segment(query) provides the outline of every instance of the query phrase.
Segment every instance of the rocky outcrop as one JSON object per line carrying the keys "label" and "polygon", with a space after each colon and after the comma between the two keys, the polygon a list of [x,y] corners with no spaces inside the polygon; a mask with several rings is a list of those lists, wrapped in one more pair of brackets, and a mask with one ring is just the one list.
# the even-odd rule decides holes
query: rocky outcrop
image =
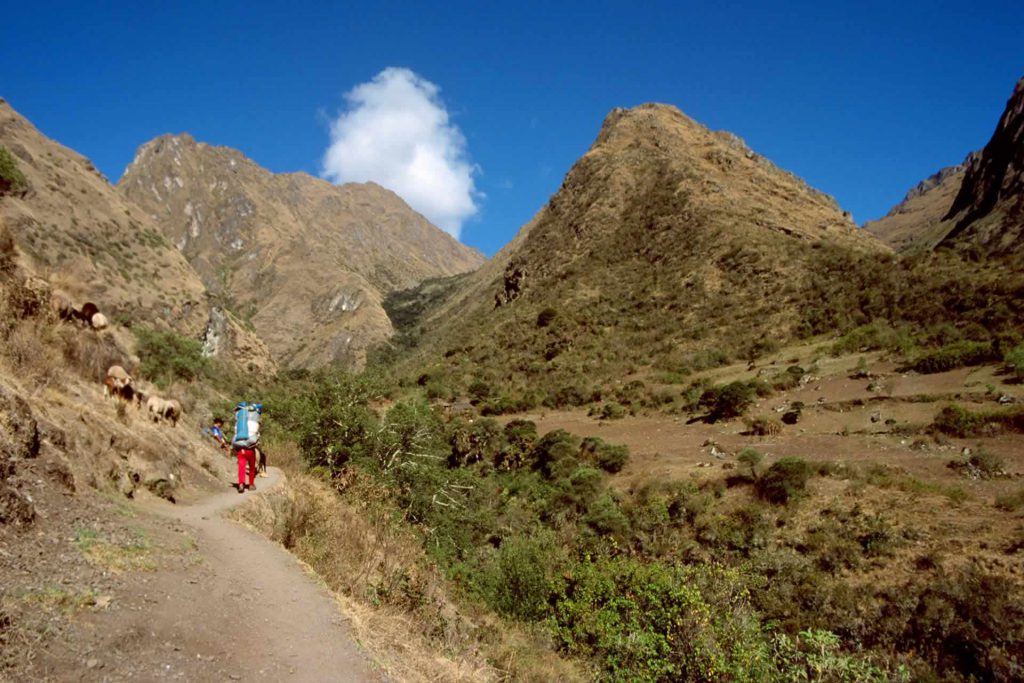
{"label": "rocky outcrop", "polygon": [[460,244],[407,206],[396,194],[372,183],[337,186],[301,173],[273,175],[234,149],[206,145],[186,135],[165,136],[143,145],[119,183],[119,189],[160,225],[164,235],[190,262],[225,309],[254,328],[278,360],[290,366],[315,366],[338,360],[360,363],[368,347],[390,337],[393,328],[380,303],[387,293],[408,288],[429,278],[471,271],[484,260],[481,254]]}
{"label": "rocky outcrop", "polygon": [[1024,77],[1017,84],[991,139],[980,153],[967,166],[961,186],[944,219],[953,223],[953,227],[941,241],[939,246],[978,251],[987,254],[1001,255],[1020,251],[1024,234]]}

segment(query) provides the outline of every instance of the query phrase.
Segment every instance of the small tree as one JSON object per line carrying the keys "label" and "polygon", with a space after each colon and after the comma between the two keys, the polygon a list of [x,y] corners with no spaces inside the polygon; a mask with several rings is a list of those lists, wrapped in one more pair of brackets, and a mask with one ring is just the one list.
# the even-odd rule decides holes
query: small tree
{"label": "small tree", "polygon": [[1018,379],[1024,379],[1024,343],[1015,347],[1006,354],[1004,359],[1008,366],[1015,374]]}
{"label": "small tree", "polygon": [[209,365],[208,360],[202,354],[202,346],[199,341],[170,332],[164,332],[142,328],[136,328],[135,332],[137,340],[137,353],[141,360],[141,371],[143,375],[159,385],[165,386],[176,380],[193,381],[205,373]]}
{"label": "small tree", "polygon": [[802,494],[806,487],[806,483],[811,474],[810,466],[802,459],[794,457],[786,457],[777,461],[756,481],[755,488],[758,495],[763,499],[776,504],[786,504],[792,499]]}
{"label": "small tree", "polygon": [[11,193],[20,192],[27,187],[27,181],[23,173],[18,167],[14,157],[5,147],[0,146],[0,196]]}
{"label": "small tree", "polygon": [[746,447],[738,454],[737,458],[740,463],[750,468],[752,478],[757,479],[756,467],[763,461],[763,454],[751,447]]}

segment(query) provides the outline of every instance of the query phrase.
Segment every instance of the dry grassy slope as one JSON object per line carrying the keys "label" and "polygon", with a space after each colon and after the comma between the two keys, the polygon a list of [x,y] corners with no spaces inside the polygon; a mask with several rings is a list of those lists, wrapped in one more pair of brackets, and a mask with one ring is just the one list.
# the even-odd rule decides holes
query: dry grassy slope
{"label": "dry grassy slope", "polygon": [[278,358],[293,366],[315,366],[342,359],[361,361],[367,347],[390,336],[392,326],[379,302],[391,290],[409,288],[424,279],[470,271],[484,261],[481,254],[464,246],[417,214],[392,192],[374,184],[350,184],[339,187],[301,173],[273,175],[235,150],[198,143],[188,135],[162,136],[142,146],[118,185],[124,194],[150,214],[201,275],[207,286],[227,299],[234,310],[249,318]]}
{"label": "dry grassy slope", "polygon": [[[0,144],[10,150],[29,183],[26,193],[0,198],[0,222],[10,231],[18,247],[21,267],[48,281],[54,289],[65,292],[78,305],[91,300],[110,318],[158,328],[169,327],[182,334],[199,339],[211,330],[211,311],[205,289],[195,271],[162,235],[158,226],[107,182],[89,160],[44,136],[4,101],[0,99]],[[219,357],[272,373],[275,366],[261,341],[228,315],[220,323]]]}
{"label": "dry grassy slope", "polygon": [[898,251],[905,251],[917,245],[932,247],[941,236],[934,233],[944,233],[949,227],[942,224],[942,219],[950,208],[963,180],[965,170],[974,155],[973,152],[962,164],[944,168],[920,183],[907,193],[906,197],[882,218],[864,223],[864,229]]}
{"label": "dry grassy slope", "polygon": [[29,189],[24,196],[8,196],[0,200],[0,217],[10,230],[22,254],[23,265],[67,291],[80,304],[91,299],[109,314],[120,312],[148,322],[163,320],[185,334],[198,335],[204,330],[206,318],[202,283],[184,259],[164,240],[156,226],[129,203],[125,201],[87,159],[45,137],[6,103],[0,100],[0,143],[11,151],[28,180]]}
{"label": "dry grassy slope", "polygon": [[944,219],[951,227],[939,246],[976,251],[992,255],[1019,253],[1024,235],[1024,77],[1017,83],[990,141],[968,166],[959,192]]}
{"label": "dry grassy slope", "polygon": [[[861,252],[890,252],[889,248],[857,227],[832,199],[748,149],[735,135],[709,130],[668,105],[647,104],[628,110],[612,111],[593,146],[570,170],[557,194],[494,259],[469,278],[467,285],[434,315],[432,323],[442,347],[491,336],[515,316],[510,310],[552,307],[564,311],[595,311],[591,332],[662,327],[676,332],[703,325],[725,335],[738,319],[774,336],[784,337],[796,322],[800,287],[813,267],[814,250],[826,244]],[[495,296],[505,298],[506,274],[514,278],[516,269],[524,273],[521,297],[495,311]],[[652,348],[635,349],[636,354],[650,356]]]}

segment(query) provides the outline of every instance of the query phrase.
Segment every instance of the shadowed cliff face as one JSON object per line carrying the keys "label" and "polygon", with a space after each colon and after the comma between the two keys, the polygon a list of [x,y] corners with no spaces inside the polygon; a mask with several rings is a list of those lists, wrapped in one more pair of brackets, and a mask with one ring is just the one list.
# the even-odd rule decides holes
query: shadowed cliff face
{"label": "shadowed cliff face", "polygon": [[481,254],[464,246],[417,214],[392,192],[372,183],[335,186],[302,173],[274,175],[235,150],[198,143],[188,135],[162,136],[142,146],[118,186],[160,226],[165,236],[189,261],[227,308],[250,322],[278,359],[291,366],[312,367],[338,360],[360,365],[369,346],[389,338],[393,328],[380,303],[389,291],[408,288],[426,279],[470,271],[484,261]]}
{"label": "shadowed cliff face", "polygon": [[904,199],[881,218],[864,224],[863,229],[898,251],[904,251],[923,244],[934,244],[934,232],[944,232],[943,218],[947,213],[962,184],[965,171],[979,153],[973,151],[961,164],[944,168],[923,181],[908,192]]}
{"label": "shadowed cliff face", "polygon": [[1024,232],[1024,77],[1017,84],[991,139],[979,155],[968,164],[961,187],[944,219],[956,223],[939,245],[961,249],[968,248],[990,254],[1004,254],[1019,251]]}

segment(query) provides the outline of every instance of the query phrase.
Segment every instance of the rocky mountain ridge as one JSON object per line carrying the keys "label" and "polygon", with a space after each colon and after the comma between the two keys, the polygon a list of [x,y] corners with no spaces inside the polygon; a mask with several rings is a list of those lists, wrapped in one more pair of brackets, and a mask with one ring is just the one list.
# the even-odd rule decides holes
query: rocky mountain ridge
{"label": "rocky mountain ridge", "polygon": [[78,305],[92,301],[112,322],[173,330],[193,338],[218,337],[217,356],[260,372],[274,372],[275,365],[260,340],[210,301],[201,279],[175,248],[164,237],[158,225],[124,197],[102,176],[88,159],[44,136],[6,102],[0,99],[0,144],[12,154],[26,179],[26,189],[0,199],[0,221],[15,241],[20,266]]}
{"label": "rocky mountain ridge", "polygon": [[286,365],[309,367],[340,360],[359,365],[369,347],[389,337],[393,328],[380,304],[387,292],[408,288],[425,279],[465,272],[478,267],[484,258],[428,222],[392,192],[372,183],[336,186],[303,173],[273,174],[233,149],[208,145],[183,134],[161,136],[143,145],[117,185],[126,197],[144,209],[229,309],[245,318]]}
{"label": "rocky mountain ridge", "polygon": [[[889,248],[857,227],[833,199],[755,153],[733,134],[710,131],[670,105],[651,104],[610,112],[591,149],[568,172],[558,192],[496,257],[475,273],[431,316],[426,347],[445,352],[453,363],[463,362],[454,350],[471,348],[470,356],[507,357],[550,377],[559,368],[582,367],[592,374],[620,362],[680,364],[687,353],[740,327],[730,345],[743,346],[791,336],[802,326],[801,294],[814,278],[818,249],[838,249],[854,253],[889,254]],[[550,308],[543,330],[537,331],[538,314]],[[521,350],[535,346],[526,358],[520,358]]]}
{"label": "rocky mountain ridge", "polygon": [[[962,183],[966,169],[978,152],[972,152],[961,164],[945,167],[921,182],[909,191],[901,202],[893,207],[884,217],[864,224],[864,229],[898,251],[904,251],[921,242],[927,242],[929,235],[942,230],[941,223]],[[932,236],[931,242],[939,238]]]}

